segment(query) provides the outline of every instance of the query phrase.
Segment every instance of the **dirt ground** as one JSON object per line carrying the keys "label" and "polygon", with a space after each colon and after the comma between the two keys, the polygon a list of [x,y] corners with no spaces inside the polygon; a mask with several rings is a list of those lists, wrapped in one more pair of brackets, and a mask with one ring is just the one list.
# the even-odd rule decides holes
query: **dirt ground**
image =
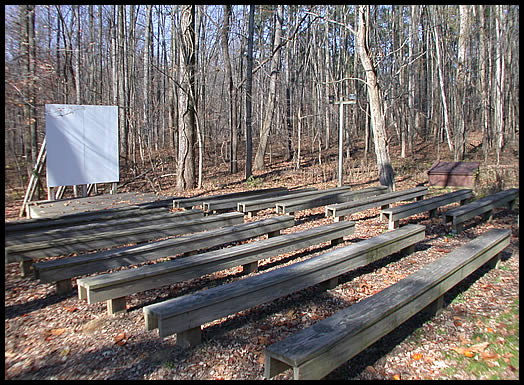
{"label": "dirt ground", "polygon": [[[497,269],[481,268],[446,294],[444,311],[433,317],[417,315],[328,375],[328,379],[485,379],[487,375],[470,372],[451,352],[474,341],[478,333],[496,330],[502,336],[490,345],[483,345],[483,353],[488,353],[504,342],[505,325],[498,320],[519,297],[519,233],[517,225],[518,205],[514,210],[496,209],[493,221],[486,223],[477,218],[468,222],[464,230],[456,236],[450,236],[440,217],[431,218],[425,213],[401,220],[401,224],[416,223],[426,225],[426,238],[416,248],[414,253],[404,257],[396,254],[344,275],[334,289],[324,290],[316,286],[262,305],[208,323],[203,326],[203,344],[185,350],[175,345],[176,335],[160,340],[157,331],[145,331],[143,307],[148,304],[259,274],[321,254],[331,249],[328,243],[262,260],[258,272],[243,276],[239,267],[129,296],[127,314],[107,316],[105,303],[91,304],[78,300],[76,286],[70,295],[56,296],[54,285],[20,277],[18,264],[7,264],[5,270],[5,378],[14,379],[264,379],[264,347],[278,341],[386,288],[441,257],[491,228],[506,228],[512,231],[511,245],[501,254],[502,259]],[[336,186],[336,158],[324,159],[322,165],[313,157],[297,170],[288,162],[274,162],[270,168],[255,175],[264,188],[278,186],[327,188]],[[230,177],[224,164],[214,173],[207,173],[203,189],[186,192],[187,196],[199,194],[209,195],[250,189],[239,174]],[[421,151],[419,160],[416,156],[397,167],[396,189],[407,189],[427,182],[426,169],[435,161]],[[350,217],[356,222],[355,233],[347,237],[340,247],[375,236],[387,230],[387,223],[379,219],[379,209],[369,209]],[[365,162],[349,160],[345,163],[350,168],[344,182],[356,190],[378,184],[376,171]],[[297,231],[331,222],[321,207],[296,213],[296,226],[282,233]],[[21,203],[8,189],[17,183],[6,183],[5,220],[15,220]],[[519,379],[519,366],[507,365],[504,370],[494,369],[502,379]],[[162,195],[177,195],[169,178],[162,178]],[[125,191],[152,191],[151,182],[140,185],[130,184]],[[487,192],[495,186],[496,180],[489,182],[486,170],[486,181],[475,190]],[[507,177],[502,188],[518,187],[518,174],[513,181]],[[276,214],[269,208],[250,220],[259,220]],[[293,374],[288,370],[274,378],[291,379]],[[518,173],[518,159],[511,158],[505,163],[515,165]],[[431,188],[430,193],[438,196],[439,190]],[[512,357],[499,357],[509,361]]]}

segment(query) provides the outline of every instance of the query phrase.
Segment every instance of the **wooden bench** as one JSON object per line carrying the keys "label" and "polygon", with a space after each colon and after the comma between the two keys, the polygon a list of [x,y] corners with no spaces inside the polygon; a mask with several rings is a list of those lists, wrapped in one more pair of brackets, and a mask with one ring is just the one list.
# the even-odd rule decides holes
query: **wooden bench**
{"label": "wooden bench", "polygon": [[279,298],[317,284],[330,288],[336,285],[339,276],[359,267],[369,264],[386,256],[405,249],[412,251],[416,243],[424,239],[424,225],[410,225],[348,246],[335,249],[310,259],[227,284],[200,291],[144,307],[146,330],[158,329],[160,338],[177,333],[176,345],[191,346],[199,343],[201,339],[201,325],[220,318]]}
{"label": "wooden bench", "polygon": [[[203,200],[202,205],[204,211],[217,213],[229,211],[233,210],[237,210],[239,199],[247,202],[260,199],[275,199],[275,197],[284,197],[294,192],[287,190],[283,190],[281,191],[275,191],[267,192],[247,197],[242,197],[240,198],[236,197],[227,199],[213,200]],[[311,191],[313,189],[306,189]],[[303,190],[297,190],[300,191],[305,191]]]}
{"label": "wooden bench", "polygon": [[199,196],[175,199],[173,199],[173,208],[190,209],[198,206],[202,206],[203,201],[218,200],[234,198],[240,198],[254,196],[265,193],[279,191],[287,191],[287,188],[283,187],[276,187],[278,188],[273,188],[253,190],[241,192],[237,192],[225,194],[220,194],[208,196]]}
{"label": "wooden bench", "polygon": [[306,230],[278,236],[258,241],[190,256],[156,264],[77,280],[79,299],[87,299],[89,304],[107,300],[107,308],[110,315],[126,310],[126,300],[125,296],[139,292],[199,277],[208,274],[238,266],[242,266],[245,273],[257,271],[259,260],[329,241],[333,244],[341,243],[343,237],[354,233],[354,223],[348,221],[319,226]]}
{"label": "wooden bench", "polygon": [[487,232],[477,238],[393,285],[317,323],[265,348],[265,378],[270,378],[288,369],[293,369],[293,379],[320,379],[399,326],[420,311],[436,312],[443,306],[443,295],[450,289],[487,262],[499,258],[498,254],[509,245],[511,232],[509,230],[495,229]]}
{"label": "wooden bench", "polygon": [[96,222],[100,223],[107,220],[132,217],[135,218],[144,215],[149,215],[157,213],[165,213],[169,212],[169,207],[165,206],[148,208],[141,206],[128,206],[117,209],[111,209],[63,215],[51,218],[42,218],[26,219],[9,222],[5,222],[5,233],[7,237],[14,234],[23,234],[35,232],[41,232],[64,227]]}
{"label": "wooden bench", "polygon": [[43,227],[39,231],[25,232],[6,235],[6,246],[24,243],[30,243],[55,239],[67,238],[75,236],[80,236],[90,234],[96,234],[109,229],[113,230],[118,228],[119,230],[135,228],[140,226],[157,225],[164,223],[169,223],[174,220],[190,220],[198,218],[202,218],[204,214],[203,210],[197,209],[176,213],[168,211],[164,211],[147,215],[138,215],[134,217],[130,217],[97,221],[85,224],[80,223],[53,229],[45,231]]}
{"label": "wooden bench", "polygon": [[300,198],[284,202],[276,202],[276,211],[277,213],[294,215],[295,212],[306,209],[318,207],[331,204],[351,201],[355,199],[379,195],[383,194],[387,192],[387,187],[383,186],[375,186],[359,190],[351,191],[342,190],[338,191],[332,191],[317,195],[305,198]]}
{"label": "wooden bench", "polygon": [[[276,199],[272,198],[266,198],[262,199],[238,202],[237,206],[237,210],[244,213],[251,217],[261,210],[269,208],[274,208],[275,206]],[[308,188],[300,190],[290,191],[285,195],[279,197],[278,202],[282,202],[304,197],[313,196],[321,193],[326,190],[319,190],[315,188]],[[348,189],[348,187],[344,187],[344,191]]]}
{"label": "wooden bench", "polygon": [[184,253],[195,253],[200,250],[225,244],[231,242],[242,241],[250,238],[267,234],[272,237],[278,235],[282,229],[292,227],[295,223],[293,217],[289,216],[280,218],[276,217],[254,222],[231,225],[200,232],[187,231],[191,234],[145,244],[115,249],[73,257],[33,264],[34,277],[43,283],[56,282],[57,293],[62,294],[72,290],[71,278],[103,271],[111,269],[149,261]]}
{"label": "wooden bench", "polygon": [[334,217],[336,221],[342,220],[345,216],[379,206],[383,209],[388,208],[391,203],[413,199],[420,200],[428,193],[428,189],[425,187],[418,187],[409,189],[386,193],[380,195],[332,205],[326,206],[326,217],[330,216]]}
{"label": "wooden bench", "polygon": [[50,256],[55,256],[76,253],[134,243],[149,241],[156,239],[212,229],[243,223],[243,213],[234,212],[189,220],[173,220],[170,224],[152,225],[128,229],[107,231],[96,234],[90,234],[57,239],[10,246],[5,248],[5,257],[6,263],[15,262],[21,262],[22,276],[27,276],[34,259]]}
{"label": "wooden bench", "polygon": [[513,209],[515,201],[518,197],[518,189],[512,188],[485,197],[462,206],[454,209],[448,210],[442,214],[443,221],[444,225],[451,221],[451,227],[453,234],[462,231],[464,222],[476,216],[482,215],[483,219],[490,221],[492,218],[494,208],[506,206],[507,205],[510,210]]}
{"label": "wooden bench", "polygon": [[388,228],[390,230],[398,228],[400,219],[406,218],[412,215],[428,211],[430,218],[435,217],[438,208],[455,202],[460,202],[460,205],[464,205],[467,201],[473,197],[472,190],[470,189],[461,189],[461,190],[414,202],[391,208],[382,209],[381,213],[381,217],[388,219],[389,223]]}

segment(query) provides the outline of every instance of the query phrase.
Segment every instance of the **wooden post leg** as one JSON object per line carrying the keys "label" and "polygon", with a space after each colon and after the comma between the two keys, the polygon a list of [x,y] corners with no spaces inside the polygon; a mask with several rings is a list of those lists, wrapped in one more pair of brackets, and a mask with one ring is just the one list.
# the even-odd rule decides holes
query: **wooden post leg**
{"label": "wooden post leg", "polygon": [[414,244],[412,245],[407,247],[401,250],[400,253],[404,256],[410,255],[411,254],[415,252],[415,246]]}
{"label": "wooden post leg", "polygon": [[[381,210],[383,210],[391,207],[390,203],[385,205],[381,206]],[[386,220],[385,219],[386,217],[381,211],[380,216],[380,221]]]}
{"label": "wooden post leg", "polygon": [[331,246],[334,246],[344,242],[343,237],[339,237],[341,238],[332,239],[330,243]]}
{"label": "wooden post leg", "polygon": [[388,226],[388,230],[393,230],[399,227],[399,220],[395,221],[394,221],[390,219],[389,222]]}
{"label": "wooden post leg", "polygon": [[343,216],[337,216],[334,218],[334,222],[339,222],[345,219],[345,217]]}
{"label": "wooden post leg", "polygon": [[482,219],[486,221],[487,222],[491,222],[493,218],[493,210],[491,210],[486,213],[482,215]]}
{"label": "wooden post leg", "polygon": [[66,294],[72,291],[72,280],[68,278],[68,279],[61,280],[56,282],[56,293],[59,295]]}
{"label": "wooden post leg", "polygon": [[32,268],[33,261],[31,260],[24,260],[20,262],[21,274],[22,277],[26,277],[30,276]]}
{"label": "wooden post leg", "polygon": [[119,313],[126,312],[126,297],[118,297],[120,298],[116,298],[107,300],[107,310],[109,315],[115,315]]}
{"label": "wooden post leg", "polygon": [[253,272],[257,272],[258,270],[258,261],[256,261],[251,263],[243,265],[243,272],[244,274],[248,274]]}
{"label": "wooden post leg", "polygon": [[428,314],[433,317],[438,315],[442,312],[444,303],[444,296],[440,296],[434,301],[425,308],[422,311]]}
{"label": "wooden post leg", "polygon": [[323,290],[330,290],[334,288],[338,285],[338,277],[335,277],[325,281],[320,284]]}
{"label": "wooden post leg", "polygon": [[457,234],[461,232],[463,229],[463,223],[453,223],[452,228],[452,232],[453,234]]}
{"label": "wooden post leg", "polygon": [[257,215],[257,212],[259,211],[249,211],[247,215],[248,218],[252,218]]}
{"label": "wooden post leg", "polygon": [[186,348],[197,345],[201,343],[201,325],[196,327],[176,334],[177,336],[176,345]]}
{"label": "wooden post leg", "polygon": [[437,208],[429,210],[429,218],[433,218],[437,216]]}
{"label": "wooden post leg", "polygon": [[281,230],[275,230],[277,231],[268,232],[268,238],[270,238],[278,236],[281,234],[280,231]]}

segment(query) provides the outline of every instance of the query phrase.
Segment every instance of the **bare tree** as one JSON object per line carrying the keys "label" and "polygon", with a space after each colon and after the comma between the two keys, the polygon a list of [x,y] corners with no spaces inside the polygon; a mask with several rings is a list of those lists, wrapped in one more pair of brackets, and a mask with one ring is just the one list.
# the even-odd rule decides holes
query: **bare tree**
{"label": "bare tree", "polygon": [[275,35],[273,43],[273,49],[270,70],[270,77],[269,90],[267,96],[268,99],[260,133],[260,139],[256,154],[255,153],[254,167],[256,170],[260,170],[264,168],[264,157],[266,153],[271,126],[273,123],[273,116],[275,107],[277,79],[280,65],[280,56],[281,40],[283,17],[283,7],[280,3],[276,9],[275,14],[276,18]]}
{"label": "bare tree", "polygon": [[255,5],[250,5],[248,31],[247,59],[246,68],[246,107],[245,118],[246,120],[245,124],[246,136],[246,152],[245,175],[246,181],[252,174],[252,123],[251,119],[252,113],[252,86],[253,64],[253,48],[254,26],[254,21]]}
{"label": "bare tree", "polygon": [[379,174],[379,180],[382,185],[387,186],[389,190],[394,190],[394,174],[387,146],[387,136],[383,106],[383,101],[381,96],[374,65],[369,56],[369,49],[366,44],[369,31],[369,5],[358,7],[358,25],[356,33],[356,45],[359,56],[366,75],[366,81],[370,106],[376,157]]}

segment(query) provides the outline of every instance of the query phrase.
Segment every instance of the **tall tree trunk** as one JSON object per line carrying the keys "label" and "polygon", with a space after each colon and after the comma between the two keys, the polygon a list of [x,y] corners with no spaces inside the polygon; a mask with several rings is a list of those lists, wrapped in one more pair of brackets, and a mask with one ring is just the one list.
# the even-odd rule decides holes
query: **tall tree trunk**
{"label": "tall tree trunk", "polygon": [[176,189],[179,191],[195,188],[194,158],[195,126],[195,59],[196,55],[195,48],[195,5],[183,5],[181,12],[180,26],[181,36],[181,48],[179,81],[180,87],[178,95],[179,122],[179,136],[178,161]]}
{"label": "tall tree trunk", "polygon": [[358,7],[358,27],[355,40],[359,56],[366,75],[366,80],[371,113],[372,124],[374,136],[375,151],[376,155],[379,174],[379,180],[382,185],[387,186],[390,191],[395,190],[394,181],[394,174],[387,146],[387,135],[383,107],[383,103],[378,84],[375,70],[369,54],[369,50],[366,44],[367,38],[369,31],[369,5]]}
{"label": "tall tree trunk", "polygon": [[456,93],[455,103],[455,115],[456,113],[454,136],[455,141],[454,152],[454,161],[464,160],[466,143],[465,139],[466,135],[466,114],[468,113],[466,103],[466,87],[467,83],[466,78],[467,65],[466,60],[467,47],[469,39],[470,23],[470,17],[469,6],[465,5],[459,5],[459,18],[460,22],[458,43],[458,58],[455,89]]}
{"label": "tall tree trunk", "polygon": [[504,5],[497,5],[494,7],[495,15],[495,30],[496,48],[495,71],[495,114],[496,136],[497,141],[496,145],[497,163],[498,165],[500,162],[500,154],[503,150],[504,144],[504,96],[505,74],[504,41],[503,27],[504,25]]}
{"label": "tall tree trunk", "polygon": [[441,93],[442,105],[444,120],[444,127],[446,134],[448,146],[450,151],[453,151],[453,148],[451,140],[450,128],[449,117],[449,113],[446,94],[445,89],[445,81],[443,73],[443,62],[440,53],[440,35],[438,31],[439,27],[437,23],[436,16],[436,9],[434,9],[435,13],[433,23],[434,23],[433,30],[434,37],[435,43],[435,50],[437,62],[440,89]]}
{"label": "tall tree trunk", "polygon": [[151,52],[150,54],[151,43],[152,13],[152,5],[148,4],[146,7],[146,27],[144,35],[145,40],[144,41],[143,68],[143,87],[142,91],[143,95],[143,122],[141,126],[142,137],[145,138],[149,137],[152,130],[152,125],[153,123],[151,119],[149,107],[152,101],[151,94],[151,86],[150,81],[151,75],[150,70],[151,62],[150,64]]}
{"label": "tall tree trunk", "polygon": [[238,137],[236,118],[235,88],[233,82],[233,78],[232,67],[229,52],[229,25],[232,12],[232,8],[231,4],[223,5],[224,17],[221,32],[221,45],[224,58],[225,74],[225,78],[228,85],[228,113],[230,132],[230,171],[232,175],[237,172],[237,159]]}
{"label": "tall tree trunk", "polygon": [[245,121],[246,131],[246,151],[245,174],[246,181],[252,174],[252,123],[251,119],[252,115],[252,87],[253,65],[253,49],[254,27],[254,19],[255,5],[250,5],[248,31],[247,59],[246,66],[246,108],[245,115],[246,123]]}
{"label": "tall tree trunk", "polygon": [[255,170],[260,170],[264,168],[264,157],[266,152],[271,126],[273,123],[273,116],[275,107],[276,95],[276,85],[280,62],[280,49],[282,28],[283,16],[283,6],[279,4],[276,10],[276,18],[275,35],[273,44],[272,57],[270,69],[270,81],[268,95],[268,101],[266,107],[264,118],[260,132],[260,140],[255,157],[254,164]]}

